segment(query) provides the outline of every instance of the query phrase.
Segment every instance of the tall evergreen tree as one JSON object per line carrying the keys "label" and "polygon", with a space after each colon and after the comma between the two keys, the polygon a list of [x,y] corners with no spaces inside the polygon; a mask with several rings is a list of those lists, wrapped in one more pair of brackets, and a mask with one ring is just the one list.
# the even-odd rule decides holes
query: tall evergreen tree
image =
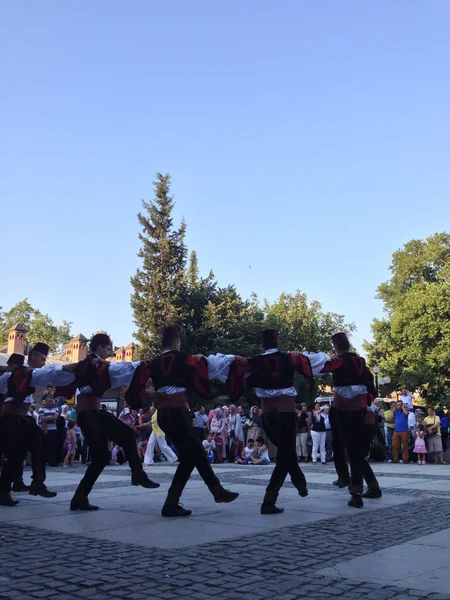
{"label": "tall evergreen tree", "polygon": [[184,241],[186,226],[183,220],[178,230],[173,227],[172,211],[174,206],[173,198],[170,194],[170,175],[158,174],[154,183],[155,197],[151,203],[142,201],[144,211],[137,215],[143,231],[138,235],[142,245],[138,255],[142,260],[142,265],[131,279],[131,283],[134,289],[131,299],[131,303],[137,328],[135,335],[139,345],[139,355],[150,356],[159,348],[161,328],[166,325],[171,324],[183,327],[187,316],[188,289],[186,271],[187,250]]}

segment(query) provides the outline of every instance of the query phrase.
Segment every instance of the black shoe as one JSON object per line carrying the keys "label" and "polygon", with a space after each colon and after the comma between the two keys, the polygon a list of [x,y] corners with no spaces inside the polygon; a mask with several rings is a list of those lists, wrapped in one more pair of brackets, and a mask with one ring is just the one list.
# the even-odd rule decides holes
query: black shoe
{"label": "black shoe", "polygon": [[132,485],[137,486],[141,486],[145,488],[152,489],[160,488],[160,484],[155,482],[148,478],[147,474],[143,470],[137,474],[132,476]]}
{"label": "black shoe", "polygon": [[279,508],[274,504],[272,504],[264,502],[261,506],[261,514],[263,515],[276,514],[280,514],[284,512],[284,508]]}
{"label": "black shoe", "polygon": [[3,506],[15,506],[20,502],[12,498],[10,493],[8,492],[1,492],[0,495],[0,505]]}
{"label": "black shoe", "polygon": [[305,489],[299,490],[298,491],[299,496],[302,497],[307,497],[308,495],[308,491],[305,487]]}
{"label": "black shoe", "polygon": [[361,495],[355,495],[351,497],[351,498],[348,502],[348,506],[356,508],[362,508],[364,505]]}
{"label": "black shoe", "polygon": [[57,494],[58,493],[49,491],[45,485],[38,486],[34,487],[32,484],[30,487],[29,494],[35,496],[40,496],[44,498],[52,498],[57,496]]}
{"label": "black shoe", "polygon": [[15,483],[12,487],[12,491],[17,493],[30,491],[31,487],[32,486],[25,485],[23,481],[22,481]]}
{"label": "black shoe", "polygon": [[85,511],[95,511],[99,509],[99,507],[94,505],[90,504],[88,498],[83,496],[78,497],[74,496],[71,501],[70,506],[70,511],[78,511],[76,510]]}
{"label": "black shoe", "polygon": [[230,503],[237,499],[239,495],[239,493],[235,493],[222,488],[222,489],[219,493],[214,496],[214,499],[216,503]]}
{"label": "black shoe", "polygon": [[333,482],[334,487],[335,486],[336,486],[341,489],[344,488],[348,487],[349,483],[341,480],[339,479],[338,479]]}
{"label": "black shoe", "polygon": [[161,513],[163,517],[186,517],[191,515],[193,511],[184,509],[181,505],[174,506],[164,505],[162,509]]}
{"label": "black shoe", "polygon": [[380,498],[382,497],[382,493],[381,489],[377,488],[379,489],[368,489],[367,492],[362,495],[362,498],[373,499]]}

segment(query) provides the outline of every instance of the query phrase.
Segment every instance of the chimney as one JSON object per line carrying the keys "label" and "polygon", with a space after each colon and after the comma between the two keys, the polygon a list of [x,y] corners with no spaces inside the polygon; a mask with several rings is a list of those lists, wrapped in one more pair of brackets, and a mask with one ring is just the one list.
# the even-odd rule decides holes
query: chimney
{"label": "chimney", "polygon": [[132,341],[131,343],[126,346],[125,351],[125,361],[128,362],[133,362],[134,359],[136,346]]}
{"label": "chimney", "polygon": [[70,343],[72,348],[71,362],[78,362],[85,359],[87,356],[87,349],[88,339],[80,333],[72,339]]}
{"label": "chimney", "polygon": [[25,336],[26,330],[24,326],[18,323],[8,330],[8,341],[7,352],[10,356],[13,353],[25,354]]}

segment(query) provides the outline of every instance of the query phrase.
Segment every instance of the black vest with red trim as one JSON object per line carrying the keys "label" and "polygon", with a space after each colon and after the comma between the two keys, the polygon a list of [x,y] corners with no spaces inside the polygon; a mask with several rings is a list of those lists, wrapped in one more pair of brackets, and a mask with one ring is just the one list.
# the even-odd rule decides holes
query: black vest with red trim
{"label": "black vest with red trim", "polygon": [[170,386],[188,388],[192,382],[192,366],[187,362],[190,355],[176,351],[169,351],[152,360],[151,363],[151,378],[156,391],[163,387]]}
{"label": "black vest with red trim", "polygon": [[282,353],[277,351],[277,352],[252,357],[251,362],[251,370],[250,374],[247,378],[247,384],[254,387],[265,389],[284,389],[294,386],[294,368],[289,354]]}
{"label": "black vest with red trim", "polygon": [[336,387],[363,385],[367,385],[367,373],[365,359],[354,353],[349,352],[342,355],[341,357],[343,364],[341,367],[332,372],[333,385]]}

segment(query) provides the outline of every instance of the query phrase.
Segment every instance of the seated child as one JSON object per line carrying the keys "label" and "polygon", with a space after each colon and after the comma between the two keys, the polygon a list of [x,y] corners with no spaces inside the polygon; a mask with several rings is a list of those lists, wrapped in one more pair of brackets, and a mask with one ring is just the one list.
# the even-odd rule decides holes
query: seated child
{"label": "seated child", "polygon": [[216,444],[213,438],[213,434],[209,433],[207,436],[207,439],[202,442],[204,448],[207,455],[207,458],[209,463],[213,463],[214,461],[215,456]]}
{"label": "seated child", "polygon": [[235,460],[236,465],[237,464],[248,464],[251,459],[253,458],[255,451],[255,444],[254,440],[250,438],[247,442],[247,446],[244,450],[244,452],[242,456],[237,456]]}
{"label": "seated child", "polygon": [[256,444],[254,456],[250,459],[249,464],[260,465],[265,465],[270,464],[269,452],[267,446],[265,446],[264,439],[261,437],[257,437]]}

